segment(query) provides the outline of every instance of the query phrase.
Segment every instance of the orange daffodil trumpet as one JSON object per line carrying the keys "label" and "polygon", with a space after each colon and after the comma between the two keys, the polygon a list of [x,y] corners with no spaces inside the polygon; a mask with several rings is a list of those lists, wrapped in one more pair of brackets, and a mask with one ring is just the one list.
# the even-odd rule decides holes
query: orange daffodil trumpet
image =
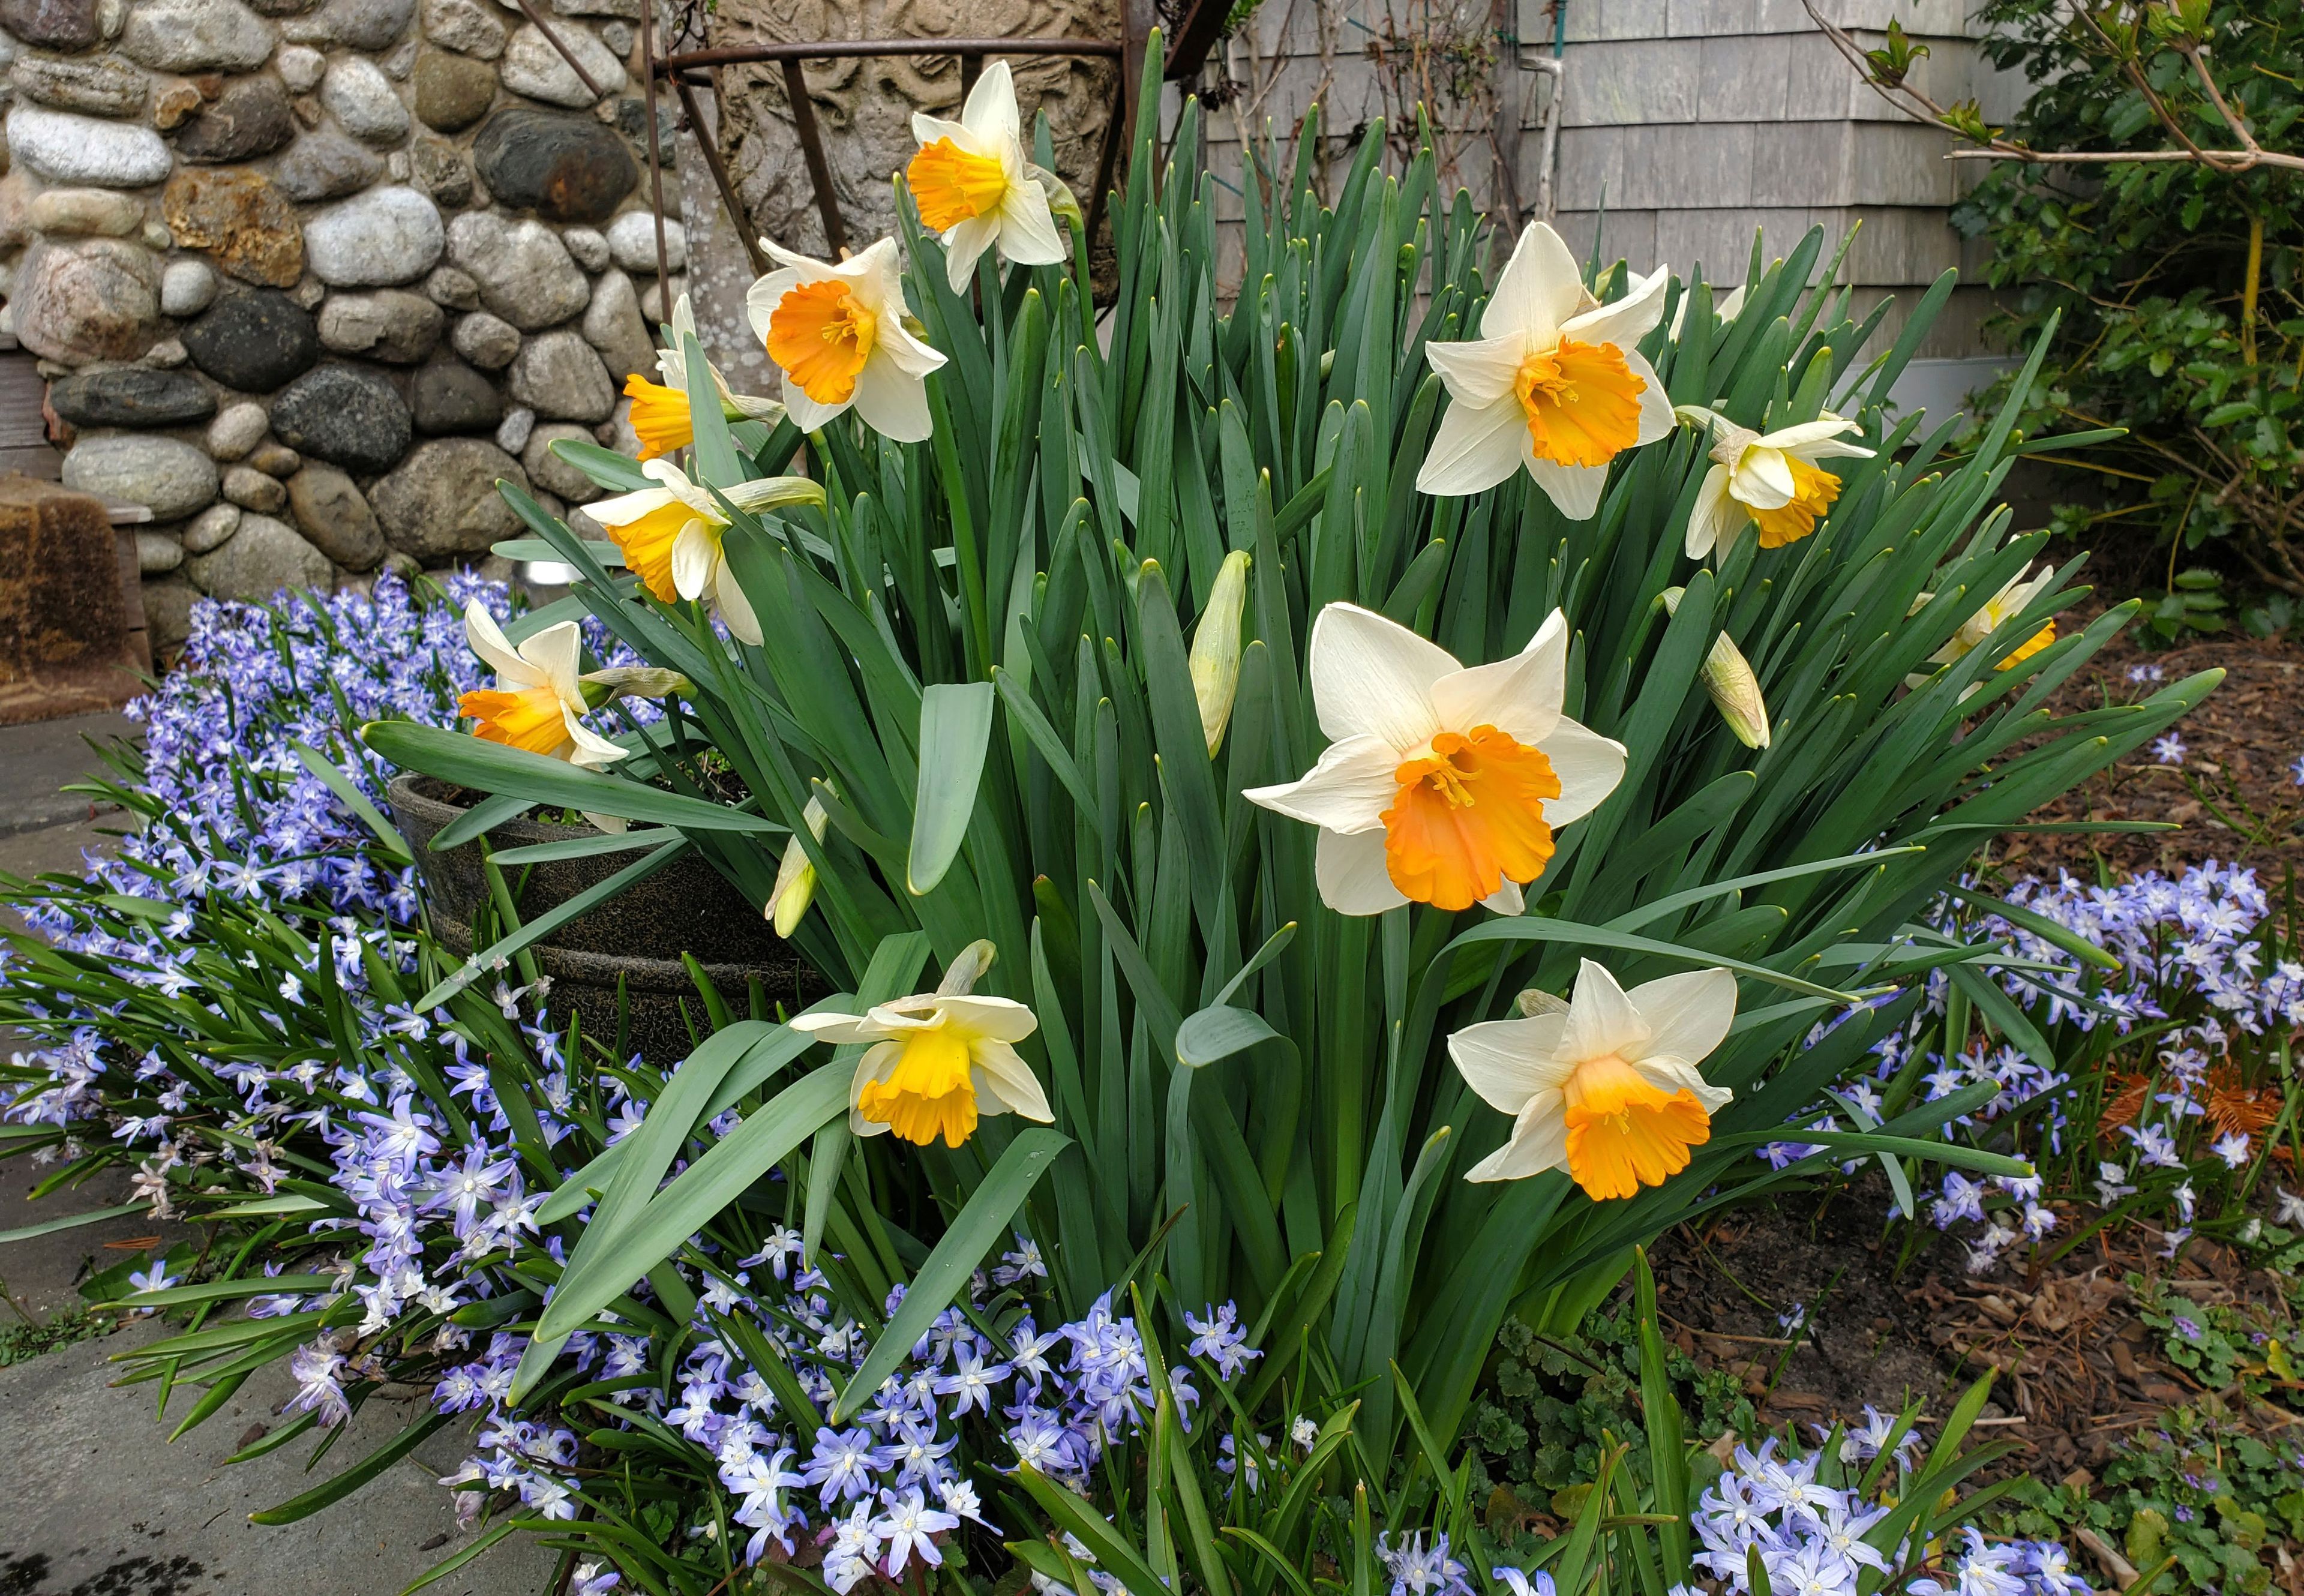
{"label": "orange daffodil trumpet", "polygon": [[[726,511],[703,486],[692,483],[670,460],[647,460],[640,470],[659,485],[592,502],[585,510],[608,532],[651,593],[663,601],[710,598],[732,633],[741,641],[757,646],[763,641],[758,620],[724,557],[722,543],[729,524]],[[801,477],[774,477],[741,482],[724,490],[726,501],[749,513],[794,503],[822,503],[822,486]]]}
{"label": "orange daffodil trumpet", "polygon": [[792,1026],[833,1042],[866,1046],[850,1088],[850,1129],[863,1137],[893,1133],[919,1146],[941,1139],[951,1148],[963,1144],[982,1117],[1010,1112],[1046,1124],[1054,1118],[1039,1082],[1012,1045],[1035,1032],[1038,1019],[1027,1006],[1004,998],[972,996],[974,981],[993,961],[992,944],[979,940],[956,958],[936,991],[899,998],[859,1015],[817,1013],[794,1016]]}
{"label": "orange daffodil trumpet", "polygon": [[1739,426],[1704,406],[1683,406],[1676,412],[1682,420],[1710,429],[1712,465],[1700,487],[1688,525],[1684,551],[1690,559],[1704,559],[1716,548],[1724,552],[1747,521],[1757,529],[1761,548],[1778,548],[1809,536],[1839,497],[1841,478],[1817,465],[1819,461],[1835,457],[1870,458],[1874,450],[1842,439],[1861,429],[1857,422],[1825,412],[1815,420],[1762,434]]}
{"label": "orange daffodil trumpet", "polygon": [[1567,518],[1585,521],[1596,513],[1610,461],[1627,449],[1661,438],[1673,429],[1673,407],[1655,371],[1632,346],[1660,320],[1668,274],[1661,267],[1610,305],[1592,304],[1572,255],[1548,225],[1533,222],[1522,234],[1482,316],[1477,340],[1427,344],[1427,355],[1451,400],[1417,480],[1418,489],[1436,496],[1465,496],[1494,488],[1524,467]]}
{"label": "orange daffodil trumpet", "polygon": [[[696,332],[690,300],[684,293],[677,301],[656,357],[659,383],[651,382],[636,371],[629,376],[623,393],[633,401],[630,422],[641,445],[639,459],[645,462],[689,446],[693,442],[692,419],[685,386],[683,338]],[[707,369],[718,395],[724,417],[730,420],[755,420],[772,425],[784,418],[785,407],[775,399],[735,394],[717,367],[707,362]]]}
{"label": "orange daffodil trumpet", "polygon": [[1455,911],[1480,904],[1506,914],[1522,911],[1521,886],[1539,876],[1554,851],[1553,831],[1596,808],[1622,779],[1627,751],[1563,715],[1568,639],[1566,618],[1555,610],[1520,655],[1468,668],[1435,643],[1382,616],[1346,602],[1325,607],[1311,630],[1307,671],[1319,724],[1331,743],[1309,773],[1298,781],[1245,791],[1251,802],[1319,827],[1315,872],[1322,900],[1340,913],[1373,916],[1413,900]]}
{"label": "orange daffodil trumpet", "polygon": [[1560,1167],[1594,1200],[1628,1198],[1687,1167],[1692,1148],[1709,1141],[1711,1116],[1733,1093],[1706,1082],[1697,1065],[1719,1046],[1734,1017],[1738,993],[1732,974],[1718,968],[1669,976],[1623,990],[1605,967],[1585,959],[1569,1003],[1537,992],[1522,997],[1527,1017],[1475,1024],[1446,1039],[1451,1058],[1473,1091],[1514,1122],[1505,1143],[1467,1172],[1471,1181],[1520,1179]]}
{"label": "orange daffodil trumpet", "polygon": [[1058,180],[1028,160],[1021,137],[1021,116],[1008,63],[996,61],[987,67],[968,96],[958,123],[916,112],[911,126],[921,147],[907,166],[906,182],[924,226],[941,234],[946,250],[948,282],[955,293],[965,291],[980,256],[996,244],[1000,255],[1016,265],[1053,265],[1067,259],[1067,244],[1055,220],[1052,190],[1077,214],[1077,205]]}
{"label": "orange daffodil trumpet", "polygon": [[852,407],[871,429],[896,442],[924,442],[932,431],[924,379],[947,359],[908,327],[895,242],[885,238],[838,264],[826,264],[762,241],[780,267],[754,282],[747,295],[749,318],[783,378],[784,399],[791,420],[804,431],[814,432]]}

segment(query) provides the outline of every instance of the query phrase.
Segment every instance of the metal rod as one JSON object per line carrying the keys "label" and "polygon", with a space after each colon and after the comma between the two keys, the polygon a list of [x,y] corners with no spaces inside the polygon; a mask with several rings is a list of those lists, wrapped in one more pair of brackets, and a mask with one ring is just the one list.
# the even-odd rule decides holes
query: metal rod
{"label": "metal rod", "polygon": [[981,54],[974,52],[962,52],[959,57],[961,101],[963,105],[981,73],[984,59]]}
{"label": "metal rod", "polygon": [[568,46],[539,13],[530,0],[515,0],[518,7],[572,69],[596,102],[606,96],[606,90],[594,78]]}
{"label": "metal rod", "polygon": [[662,183],[661,134],[657,108],[655,62],[655,0],[643,0],[640,25],[644,81],[643,92],[656,259],[658,267],[659,312],[668,323],[672,316],[671,285]]}
{"label": "metal rod", "polygon": [[772,42],[746,46],[719,47],[665,55],[656,64],[657,72],[683,72],[707,67],[769,62],[827,60],[870,56],[960,55],[1069,55],[1087,57],[1116,57],[1123,53],[1117,41],[1080,38],[916,38]]}
{"label": "metal rod", "polygon": [[845,246],[846,239],[818,127],[802,73],[800,55],[784,55],[781,60],[790,107],[814,188],[826,235],[828,259],[838,259]]}
{"label": "metal rod", "polygon": [[[1128,120],[1127,108],[1131,100],[1130,85],[1124,71],[1118,72],[1114,100],[1102,142],[1087,223],[1086,242],[1091,250],[1105,211],[1110,189],[1115,176],[1118,155]],[[1083,284],[1083,292],[1092,293],[1092,285]]]}
{"label": "metal rod", "polygon": [[771,265],[758,243],[717,145],[716,130],[707,131],[694,89],[685,77],[674,76],[672,81],[724,208],[757,275],[766,275]]}

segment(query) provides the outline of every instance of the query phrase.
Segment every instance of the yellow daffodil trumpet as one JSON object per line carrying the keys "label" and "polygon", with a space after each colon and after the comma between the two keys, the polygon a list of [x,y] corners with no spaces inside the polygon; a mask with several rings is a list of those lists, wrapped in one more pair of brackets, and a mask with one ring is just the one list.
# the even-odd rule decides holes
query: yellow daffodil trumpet
{"label": "yellow daffodil trumpet", "polygon": [[1691,1150],[1709,1141],[1711,1117],[1733,1094],[1707,1082],[1696,1066],[1723,1041],[1736,1014],[1736,985],[1730,972],[1718,968],[1670,976],[1624,990],[1604,966],[1584,960],[1570,1002],[1525,993],[1519,1006],[1523,1017],[1475,1024],[1447,1038],[1450,1057],[1472,1090],[1513,1122],[1504,1143],[1467,1173],[1473,1181],[1519,1179],[1562,1167],[1592,1199],[1627,1199],[1688,1167]]}
{"label": "yellow daffodil trumpet", "polygon": [[475,721],[474,734],[483,740],[596,768],[623,759],[626,751],[582,725],[581,717],[589,708],[583,678],[578,672],[582,641],[576,622],[563,622],[543,629],[514,649],[488,611],[476,598],[468,605],[464,618],[469,646],[497,674],[495,687],[465,692],[459,700],[459,713]]}
{"label": "yellow daffodil trumpet", "polygon": [[992,963],[992,944],[979,940],[956,958],[936,991],[899,998],[859,1015],[820,1013],[795,1016],[791,1024],[834,1043],[864,1045],[851,1087],[850,1129],[861,1137],[892,1133],[921,1147],[941,1139],[949,1148],[962,1145],[982,1117],[1012,1112],[1045,1124],[1054,1117],[1038,1081],[1012,1045],[1034,1033],[1038,1021],[1027,1006],[1002,998],[972,996],[973,983]]}
{"label": "yellow daffodil trumpet", "polygon": [[1321,731],[1332,740],[1311,770],[1297,781],[1244,791],[1250,802],[1320,828],[1314,862],[1319,895],[1338,913],[1371,916],[1413,900],[1455,911],[1480,904],[1504,914],[1522,912],[1522,886],[1540,875],[1554,851],[1553,829],[1586,815],[1615,788],[1624,770],[1626,750],[1563,715],[1568,641],[1566,617],[1555,610],[1519,656],[1467,668],[1437,645],[1385,617],[1347,603],[1324,607],[1311,632],[1307,670]]}
{"label": "yellow daffodil trumpet", "polygon": [[[623,392],[632,402],[628,420],[641,446],[638,457],[643,463],[690,446],[693,441],[693,420],[685,386],[684,338],[696,331],[690,297],[683,293],[677,301],[656,356],[658,382],[652,382],[637,371],[629,375]],[[707,363],[707,369],[717,393],[724,418],[731,421],[753,420],[773,424],[784,417],[785,406],[773,398],[737,394],[716,366]]]}
{"label": "yellow daffodil trumpet", "polygon": [[[657,485],[594,502],[584,507],[620,548],[628,565],[656,598],[665,602],[709,598],[733,634],[745,643],[758,646],[763,640],[753,609],[724,558],[723,542],[730,522],[722,504],[667,459],[648,460],[640,469]],[[823,502],[822,486],[801,477],[774,477],[741,482],[723,490],[727,502],[749,513],[790,504]]]}

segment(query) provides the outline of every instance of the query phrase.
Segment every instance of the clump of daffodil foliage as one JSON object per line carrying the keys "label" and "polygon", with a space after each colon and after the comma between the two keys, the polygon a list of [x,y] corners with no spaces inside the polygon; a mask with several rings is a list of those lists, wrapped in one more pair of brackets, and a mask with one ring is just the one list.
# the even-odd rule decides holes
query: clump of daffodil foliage
{"label": "clump of daffodil foliage", "polygon": [[[777,249],[749,305],[780,395],[736,395],[675,314],[658,375],[633,385],[645,459],[557,445],[606,489],[591,543],[508,488],[531,534],[502,550],[575,568],[569,610],[468,622],[495,684],[459,694],[469,730],[378,717],[368,750],[482,794],[461,834],[535,804],[594,816],[606,835],[536,848],[634,855],[575,910],[693,850],[727,876],[837,989],[803,1014],[738,1017],[708,996],[713,1034],[667,1074],[542,1026],[519,964],[546,924],[513,925],[461,965],[425,946],[360,953],[320,992],[337,1015],[320,1145],[267,1213],[311,1258],[265,1286],[157,1286],[139,1301],[166,1308],[258,1296],[229,1340],[152,1345],[212,1392],[292,1346],[301,1420],[319,1430],[419,1362],[436,1380],[435,1421],[488,1415],[457,1487],[503,1532],[537,1526],[598,1554],[582,1586],[702,1593],[758,1580],[969,1583],[995,1558],[1050,1588],[1304,1595],[1305,1569],[1428,1592],[1823,1579],[2061,1577],[1944,1538],[1975,1391],[1918,1461],[1889,1418],[1876,1446],[1752,1454],[1699,1505],[1639,1248],[1677,1221],[1868,1158],[2021,1180],[2029,1166],[1942,1136],[1991,1097],[1989,1082],[1831,1128],[1801,1122],[1797,1158],[1755,1157],[1918,1008],[1932,971],[1994,955],[1927,918],[1976,845],[2165,729],[2214,684],[2206,675],[2076,718],[2043,705],[2130,617],[2058,630],[2079,590],[1995,498],[2018,445],[2003,422],[1965,454],[1882,404],[1951,283],[1876,356],[1815,234],[1719,302],[1693,261],[1643,276],[1581,265],[1542,223],[1503,237],[1419,155],[1394,174],[1374,132],[1331,188],[1315,181],[1318,124],[1222,180],[1247,196],[1240,292],[1219,293],[1213,185],[1190,101],[1165,159],[1148,114],[1113,215],[1120,292],[1095,311],[1082,218],[996,63],[898,182],[902,233],[833,263]],[[1639,1278],[1645,1468],[1605,1441],[1573,1530],[1542,1568],[1494,1556],[1472,1495],[1467,1421],[1503,1326],[1571,1332],[1631,1274]]]}

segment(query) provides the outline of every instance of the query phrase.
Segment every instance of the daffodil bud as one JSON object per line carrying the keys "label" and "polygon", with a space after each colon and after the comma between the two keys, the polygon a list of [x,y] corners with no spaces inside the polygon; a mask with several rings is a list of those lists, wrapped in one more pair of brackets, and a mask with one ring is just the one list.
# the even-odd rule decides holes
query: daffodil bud
{"label": "daffodil bud", "polygon": [[1245,551],[1233,551],[1223,561],[1194,636],[1189,657],[1190,671],[1208,753],[1212,759],[1221,747],[1236,696],[1241,654],[1241,621],[1251,556]]}
{"label": "daffodil bud", "polygon": [[[812,901],[817,879],[816,870],[797,834],[788,840],[766,910],[778,937],[790,938]],[[811,796],[803,811],[803,821],[814,839],[820,843],[825,836],[829,817],[819,798]]]}
{"label": "daffodil bud", "polygon": [[657,700],[690,691],[691,683],[682,673],[658,667],[640,666],[614,666],[585,674],[580,679],[589,707],[597,708],[621,697],[636,697]]}
{"label": "daffodil bud", "polygon": [[[1755,672],[1734,642],[1724,631],[1715,637],[1700,673],[1706,689],[1733,735],[1749,748],[1766,749],[1772,741],[1769,717]],[[1668,615],[1675,615],[1685,590],[1675,587],[1665,589],[1659,597]]]}
{"label": "daffodil bud", "polygon": [[963,948],[948,967],[936,989],[936,996],[943,998],[969,996],[982,975],[991,968],[996,958],[996,947],[989,939],[978,938]]}
{"label": "daffodil bud", "polygon": [[1044,192],[1052,214],[1080,232],[1086,233],[1086,222],[1084,214],[1074,193],[1056,174],[1035,164],[1028,167],[1029,174]]}

